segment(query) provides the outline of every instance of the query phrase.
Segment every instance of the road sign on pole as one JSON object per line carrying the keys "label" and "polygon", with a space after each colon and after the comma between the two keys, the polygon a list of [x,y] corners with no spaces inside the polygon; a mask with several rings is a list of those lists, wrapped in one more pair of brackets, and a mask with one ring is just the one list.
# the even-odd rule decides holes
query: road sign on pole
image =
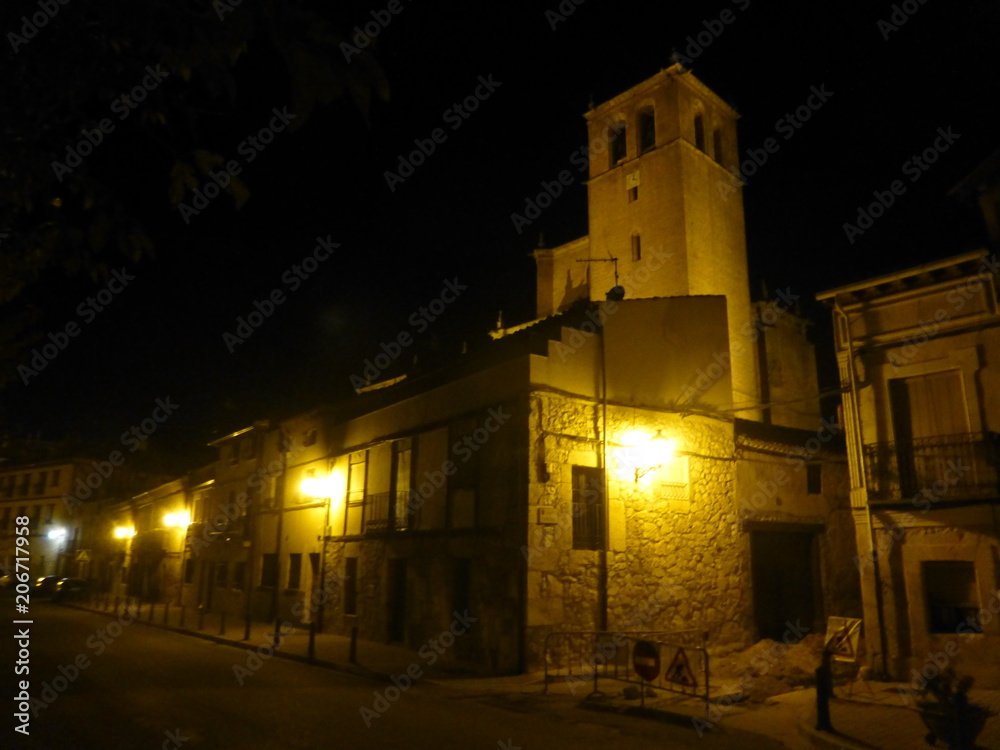
{"label": "road sign on pole", "polygon": [[697,688],[697,681],[691,668],[686,653],[682,647],[679,647],[670,665],[664,675],[666,680],[686,687]]}
{"label": "road sign on pole", "polygon": [[858,643],[862,621],[860,619],[829,616],[826,637],[825,650],[830,653],[834,660],[849,662],[857,661]]}

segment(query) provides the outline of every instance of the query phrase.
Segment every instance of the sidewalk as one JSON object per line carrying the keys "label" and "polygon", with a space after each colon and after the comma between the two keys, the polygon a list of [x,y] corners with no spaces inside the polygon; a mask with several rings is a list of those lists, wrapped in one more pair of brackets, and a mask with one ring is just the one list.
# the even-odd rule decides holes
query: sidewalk
{"label": "sidewalk", "polygon": [[[395,645],[357,640],[355,662],[350,660],[350,637],[325,633],[316,633],[311,655],[309,630],[295,629],[281,635],[278,648],[274,650],[274,624],[251,622],[249,640],[244,640],[246,629],[241,617],[227,617],[224,623],[220,613],[199,613],[186,608],[182,616],[181,607],[156,605],[151,612],[148,603],[141,608],[136,619],[142,623],[242,648],[261,656],[289,658],[381,681],[405,673],[412,664],[419,665],[426,680],[462,693],[464,697],[493,697],[538,703],[540,708],[573,705],[591,709],[683,723],[696,732],[738,730],[776,739],[792,750],[823,748],[831,750],[899,750],[931,747],[924,741],[928,732],[918,713],[900,692],[904,684],[857,681],[852,688],[840,685],[830,706],[834,734],[815,731],[815,689],[802,689],[774,697],[759,705],[730,704],[717,694],[707,712],[702,700],[658,690],[655,696],[646,698],[643,710],[638,699],[626,700],[621,693],[628,684],[605,679],[600,681],[601,700],[587,700],[592,683],[553,681],[543,696],[544,675],[536,673],[498,677],[478,675],[472,666],[437,661],[433,666],[413,650]],[[977,743],[981,749],[1000,750],[1000,716],[989,719]],[[1000,712],[1000,690],[971,689],[970,700]],[[71,605],[111,617],[122,617],[123,607],[113,612],[113,603],[95,599],[92,604],[78,603]],[[137,616],[134,604],[128,616]]]}
{"label": "sidewalk", "polygon": [[[108,601],[97,595],[91,602],[71,602],[66,605],[114,617],[128,617],[144,624],[246,649],[263,655],[289,658],[388,682],[390,676],[405,673],[410,664],[417,664],[425,675],[433,680],[476,675],[475,666],[438,660],[431,666],[413,650],[397,645],[357,640],[355,660],[351,663],[351,637],[327,633],[316,633],[311,640],[308,628],[282,628],[278,648],[274,648],[275,623],[250,622],[249,639],[243,614],[203,612],[187,607],[142,604],[130,603],[127,616],[124,601],[118,602],[117,609],[113,598]],[[521,675],[513,678],[490,678],[500,687],[509,679],[516,684],[526,679]]]}

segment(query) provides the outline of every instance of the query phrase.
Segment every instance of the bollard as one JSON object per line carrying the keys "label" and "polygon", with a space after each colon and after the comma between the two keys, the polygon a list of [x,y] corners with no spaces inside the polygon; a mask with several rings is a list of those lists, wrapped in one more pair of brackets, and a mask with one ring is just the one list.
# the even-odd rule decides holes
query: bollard
{"label": "bollard", "polygon": [[116,614],[118,614],[119,606],[119,598],[120,597],[116,596],[114,602],[113,610],[112,611]]}
{"label": "bollard", "polygon": [[163,618],[163,625],[168,625],[169,621],[169,614],[170,602],[168,601],[164,603]]}
{"label": "bollard", "polygon": [[224,637],[226,630],[226,613],[224,609],[221,613],[219,635]]}
{"label": "bollard", "polygon": [[150,602],[147,620],[148,623],[152,623],[154,615],[155,606],[155,602]]}
{"label": "bollard", "polygon": [[351,637],[349,651],[349,662],[353,664],[357,664],[357,640],[358,630],[357,626],[353,626],[351,630]]}
{"label": "bollard", "polygon": [[199,606],[198,611],[197,630],[203,630],[204,626],[204,614],[205,614],[203,606]]}
{"label": "bollard", "polygon": [[273,648],[275,649],[279,648],[280,644],[280,620],[276,617],[273,638]]}
{"label": "bollard", "polygon": [[315,660],[315,646],[316,624],[312,620],[309,624],[308,658],[311,660]]}
{"label": "bollard", "polygon": [[141,619],[142,609],[142,603],[140,599],[136,598],[135,601],[135,619]]}
{"label": "bollard", "polygon": [[179,628],[183,629],[185,626],[185,606],[182,602],[180,609]]}

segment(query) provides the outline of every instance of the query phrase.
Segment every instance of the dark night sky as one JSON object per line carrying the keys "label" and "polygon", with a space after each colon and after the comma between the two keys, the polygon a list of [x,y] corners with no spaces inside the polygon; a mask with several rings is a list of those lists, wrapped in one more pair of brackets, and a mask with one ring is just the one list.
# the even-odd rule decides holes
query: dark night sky
{"label": "dark night sky", "polygon": [[[672,49],[689,54],[687,38],[731,8],[736,18],[691,64],[695,74],[740,111],[741,152],[776,136],[782,146],[750,180],[745,194],[752,291],[756,294],[762,279],[802,295],[968,249],[983,239],[977,212],[947,196],[948,189],[997,147],[1000,7],[993,1],[928,2],[885,40],[876,23],[893,13],[892,3],[710,2],[672,4],[587,0],[553,30],[544,12],[559,3],[408,3],[378,37],[376,52],[392,90],[388,101],[374,103],[366,119],[346,98],[316,113],[298,132],[280,134],[242,174],[253,195],[240,211],[223,195],[187,225],[165,203],[160,207],[157,257],[128,266],[137,279],[27,387],[17,380],[0,391],[6,427],[51,438],[79,434],[99,451],[117,446],[121,432],[150,414],[156,398],[169,396],[181,407],[153,439],[184,464],[207,440],[264,416],[277,416],[351,394],[348,378],[404,327],[409,314],[439,294],[443,279],[457,278],[470,288],[419,338],[418,347],[465,339],[480,346],[501,307],[507,321],[525,320],[533,314],[534,268],[529,255],[542,230],[549,246],[586,234],[585,187],[577,183],[520,236],[509,218],[554,178],[586,140],[583,112],[668,66]],[[229,354],[222,336],[276,287],[289,291],[281,275],[311,251],[319,234],[342,245],[247,342]],[[219,150],[234,158],[240,141],[267,122],[269,109],[290,103],[270,78],[273,65],[250,56],[242,69],[246,117],[230,123]],[[39,332],[60,329],[101,285],[83,278],[53,281],[31,298],[44,312]],[[895,179],[905,179],[908,190],[872,229],[851,245],[841,227]],[[439,126],[448,138],[410,178],[390,192],[382,174]],[[961,137],[916,183],[904,173],[903,163],[932,144],[942,126]],[[805,102],[813,85],[834,94],[792,138],[783,138],[775,122]],[[443,113],[475,90],[479,76],[491,76],[502,85],[455,131]],[[385,4],[352,2],[337,11],[341,27],[348,30]],[[150,196],[164,196],[164,175],[149,175]],[[129,158],[123,138],[116,158]],[[830,348],[820,325],[819,348]],[[806,305],[821,320],[822,307]]]}

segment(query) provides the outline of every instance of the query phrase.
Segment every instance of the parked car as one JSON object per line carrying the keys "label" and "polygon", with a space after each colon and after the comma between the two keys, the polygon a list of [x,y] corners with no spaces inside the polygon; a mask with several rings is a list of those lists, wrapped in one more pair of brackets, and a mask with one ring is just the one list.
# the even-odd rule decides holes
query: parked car
{"label": "parked car", "polygon": [[60,601],[83,600],[89,598],[89,585],[86,580],[75,578],[63,578],[56,583],[53,597],[54,601]]}
{"label": "parked car", "polygon": [[56,589],[56,586],[62,578],[61,576],[49,575],[37,579],[35,585],[35,594],[41,596],[49,596],[53,595]]}
{"label": "parked car", "polygon": [[9,574],[0,575],[0,590],[13,589],[16,584],[16,579],[13,573],[7,573]]}

